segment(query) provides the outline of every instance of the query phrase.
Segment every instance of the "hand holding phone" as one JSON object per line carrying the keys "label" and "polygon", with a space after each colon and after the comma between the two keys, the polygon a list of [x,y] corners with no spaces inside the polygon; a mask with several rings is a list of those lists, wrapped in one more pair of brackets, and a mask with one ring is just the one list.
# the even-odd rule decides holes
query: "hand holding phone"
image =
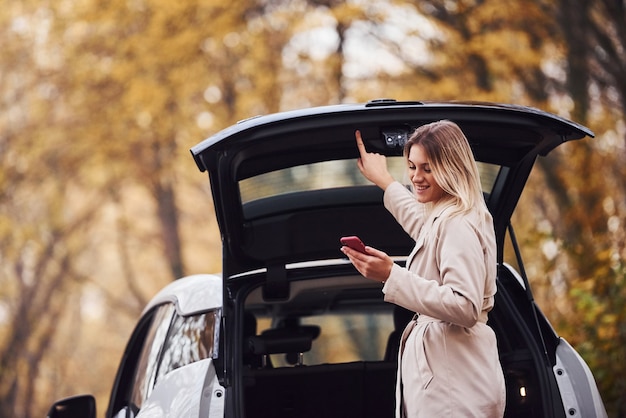
{"label": "hand holding phone", "polygon": [[355,250],[365,254],[366,253],[364,244],[359,237],[355,236],[348,236],[340,238],[340,241],[342,245],[347,246]]}

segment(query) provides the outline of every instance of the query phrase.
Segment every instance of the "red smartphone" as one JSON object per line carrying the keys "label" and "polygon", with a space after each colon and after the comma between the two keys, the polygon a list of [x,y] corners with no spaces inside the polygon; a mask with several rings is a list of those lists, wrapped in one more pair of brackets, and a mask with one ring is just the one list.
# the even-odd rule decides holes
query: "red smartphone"
{"label": "red smartphone", "polygon": [[349,247],[362,253],[366,253],[364,244],[359,237],[355,236],[347,236],[340,238],[340,240],[341,244]]}

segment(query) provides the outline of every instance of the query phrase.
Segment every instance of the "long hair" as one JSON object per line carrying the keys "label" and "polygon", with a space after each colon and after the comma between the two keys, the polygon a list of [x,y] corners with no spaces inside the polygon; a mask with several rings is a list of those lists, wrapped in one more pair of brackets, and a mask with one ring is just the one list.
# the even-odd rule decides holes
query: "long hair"
{"label": "long hair", "polygon": [[461,213],[476,208],[487,210],[483,196],[478,168],[467,139],[457,124],[448,120],[442,120],[418,127],[409,138],[404,147],[404,154],[407,159],[412,145],[419,145],[423,147],[435,179],[439,185],[455,202],[457,210],[454,212]]}

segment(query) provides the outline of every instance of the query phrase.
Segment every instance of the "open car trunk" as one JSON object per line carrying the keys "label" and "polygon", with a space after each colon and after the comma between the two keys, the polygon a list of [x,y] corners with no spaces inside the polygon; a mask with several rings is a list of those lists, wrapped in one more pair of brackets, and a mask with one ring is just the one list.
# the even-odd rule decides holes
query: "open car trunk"
{"label": "open car trunk", "polygon": [[494,219],[498,249],[499,276],[495,307],[488,321],[496,333],[507,387],[506,417],[528,416],[565,417],[564,409],[553,369],[556,363],[555,352],[560,340],[534,303],[527,279],[505,264],[504,245],[511,216],[537,156],[545,155],[563,142],[594,135],[587,128],[532,108],[491,104],[398,102],[386,100],[357,105],[330,106],[248,119],[209,138],[190,150],[200,170],[208,172],[223,242],[224,320],[218,374],[227,391],[226,408],[233,417],[392,417],[394,412],[396,357],[399,333],[412,314],[394,312],[394,306],[384,303],[379,285],[361,278],[339,252],[339,236],[358,235],[368,244],[383,250],[403,264],[414,243],[382,206],[382,192],[362,179],[355,166],[358,155],[353,132],[359,128],[368,151],[382,153],[399,168],[396,178],[400,181],[404,167],[401,147],[409,134],[420,125],[445,118],[456,122],[467,136],[480,169],[486,201]]}

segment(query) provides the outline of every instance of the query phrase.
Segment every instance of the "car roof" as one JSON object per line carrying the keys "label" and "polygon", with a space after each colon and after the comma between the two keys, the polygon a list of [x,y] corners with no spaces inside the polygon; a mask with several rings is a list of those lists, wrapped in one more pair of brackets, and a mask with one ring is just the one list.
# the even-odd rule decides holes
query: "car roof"
{"label": "car roof", "polygon": [[240,184],[243,180],[290,167],[325,161],[358,158],[358,151],[355,145],[354,132],[360,129],[367,151],[393,156],[401,155],[402,147],[394,138],[405,138],[418,126],[446,118],[458,124],[467,136],[477,161],[498,166],[499,170],[493,186],[486,197],[488,206],[493,214],[497,238],[501,242],[509,220],[537,157],[545,155],[562,143],[594,135],[588,128],[555,115],[530,107],[491,103],[445,102],[401,102],[381,98],[367,103],[326,106],[284,112],[247,119],[217,133],[193,147],[191,153],[199,169],[208,172],[216,214],[223,240],[224,278],[257,268],[267,268],[279,276],[284,275],[286,264],[339,257],[339,237],[343,235],[359,235],[369,244],[393,255],[407,254],[414,243],[382,207],[382,192],[372,185],[275,194],[252,202],[242,200]]}
{"label": "car roof", "polygon": [[175,305],[176,311],[179,315],[184,316],[193,315],[222,307],[222,280],[221,275],[207,274],[197,274],[184,277],[176,280],[170,283],[158,292],[150,301],[145,308],[142,315],[148,312],[156,306],[166,303],[171,303]]}

